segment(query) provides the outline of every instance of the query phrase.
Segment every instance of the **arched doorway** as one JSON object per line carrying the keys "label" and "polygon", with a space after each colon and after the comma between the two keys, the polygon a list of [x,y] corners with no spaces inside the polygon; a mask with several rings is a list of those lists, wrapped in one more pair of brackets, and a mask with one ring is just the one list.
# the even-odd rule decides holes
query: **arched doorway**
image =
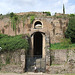
{"label": "arched doorway", "polygon": [[34,35],[34,40],[33,41],[34,45],[33,43],[34,47],[34,51],[33,52],[34,56],[38,56],[36,55],[42,56],[42,43],[43,37],[41,33],[40,32],[36,32]]}

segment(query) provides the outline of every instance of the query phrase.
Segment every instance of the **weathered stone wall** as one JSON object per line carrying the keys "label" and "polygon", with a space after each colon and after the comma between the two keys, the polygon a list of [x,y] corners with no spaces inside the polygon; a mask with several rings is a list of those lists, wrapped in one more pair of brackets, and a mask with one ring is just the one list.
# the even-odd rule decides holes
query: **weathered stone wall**
{"label": "weathered stone wall", "polygon": [[52,64],[59,64],[57,65],[61,64],[64,64],[67,60],[67,50],[51,50],[51,58]]}
{"label": "weathered stone wall", "polygon": [[[21,22],[16,26],[16,33],[15,32],[14,30],[13,32],[13,28],[11,26],[11,20],[9,18],[5,18],[1,20],[0,21],[0,29],[1,33],[6,34],[13,36],[15,35],[15,33],[16,35],[23,34],[27,34],[31,35],[32,33],[40,31],[38,32],[44,32],[45,34],[49,33],[50,35],[50,41],[51,43],[55,43],[60,42],[60,39],[64,37],[64,33],[67,27],[68,19],[59,18],[47,17],[36,17],[34,21],[33,20],[33,24],[30,23],[30,18],[28,18],[25,20],[25,24],[23,28],[23,21],[19,21]],[[34,27],[34,22],[35,22],[38,21],[42,22],[42,28],[36,29]]]}
{"label": "weathered stone wall", "polygon": [[40,12],[24,12],[22,13],[14,13],[17,15],[27,15],[32,14],[35,15],[33,14],[40,16],[46,16],[46,13]]}
{"label": "weathered stone wall", "polygon": [[71,50],[52,50],[51,53],[51,65],[49,69],[49,72],[54,74],[57,73],[75,73],[75,49]]}
{"label": "weathered stone wall", "polygon": [[23,49],[19,50],[18,50],[11,52],[5,52],[1,53],[0,51],[0,71],[5,72],[18,72],[18,73],[26,71],[25,70],[25,50]]}

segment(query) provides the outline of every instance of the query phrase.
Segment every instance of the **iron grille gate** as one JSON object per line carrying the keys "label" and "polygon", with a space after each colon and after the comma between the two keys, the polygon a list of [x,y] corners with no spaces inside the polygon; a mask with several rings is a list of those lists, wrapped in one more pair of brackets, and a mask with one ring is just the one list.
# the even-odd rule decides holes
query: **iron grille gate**
{"label": "iron grille gate", "polygon": [[27,56],[26,59],[26,71],[29,72],[34,72],[34,69],[36,65],[37,71],[38,72],[45,72],[46,68],[46,58],[40,58],[42,57],[38,55],[33,57]]}

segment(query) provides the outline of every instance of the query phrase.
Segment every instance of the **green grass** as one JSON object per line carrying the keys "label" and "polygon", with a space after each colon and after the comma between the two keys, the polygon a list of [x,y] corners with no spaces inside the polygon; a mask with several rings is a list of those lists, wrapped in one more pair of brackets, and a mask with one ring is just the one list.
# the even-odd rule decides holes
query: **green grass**
{"label": "green grass", "polygon": [[[68,49],[68,47],[63,46],[59,43],[54,43],[56,44],[51,44],[50,47],[50,49],[54,50],[59,49]],[[71,49],[75,49],[75,43],[73,44],[71,44],[70,47]]]}

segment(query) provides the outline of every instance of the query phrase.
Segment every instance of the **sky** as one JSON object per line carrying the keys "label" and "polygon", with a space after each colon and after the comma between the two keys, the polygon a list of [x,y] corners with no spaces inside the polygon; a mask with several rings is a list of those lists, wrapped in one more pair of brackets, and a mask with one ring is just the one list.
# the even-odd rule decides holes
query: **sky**
{"label": "sky", "polygon": [[62,7],[63,9],[63,3],[65,6],[65,13],[67,14],[71,14],[71,13],[75,14],[75,0],[0,0],[0,14],[7,14],[13,12],[15,13],[26,12],[34,11],[39,12],[48,11],[52,13],[50,14],[54,14],[55,12],[60,13],[64,12],[63,11]]}

